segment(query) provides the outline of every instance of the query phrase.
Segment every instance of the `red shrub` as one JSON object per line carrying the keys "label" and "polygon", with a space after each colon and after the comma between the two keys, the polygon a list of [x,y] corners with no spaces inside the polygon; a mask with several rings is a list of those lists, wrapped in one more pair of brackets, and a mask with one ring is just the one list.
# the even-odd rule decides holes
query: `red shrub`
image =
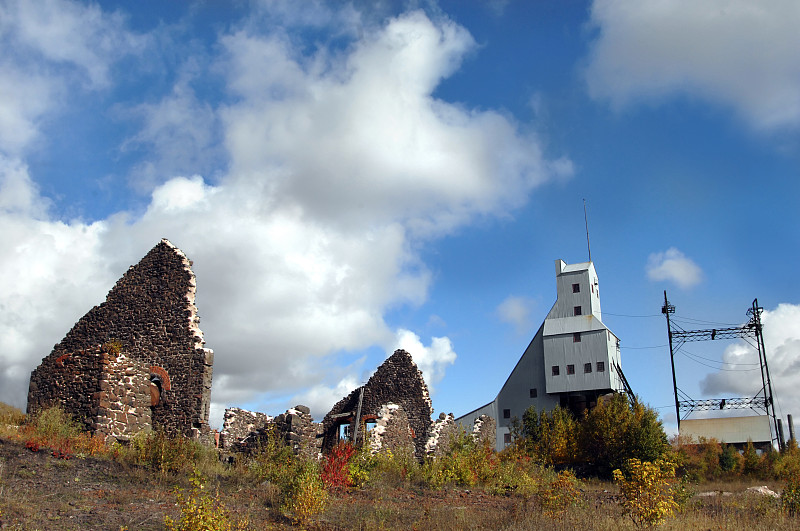
{"label": "red shrub", "polygon": [[347,442],[340,442],[331,451],[326,458],[321,473],[321,478],[326,487],[335,492],[340,492],[346,490],[351,484],[348,465],[351,458],[356,452],[355,446]]}

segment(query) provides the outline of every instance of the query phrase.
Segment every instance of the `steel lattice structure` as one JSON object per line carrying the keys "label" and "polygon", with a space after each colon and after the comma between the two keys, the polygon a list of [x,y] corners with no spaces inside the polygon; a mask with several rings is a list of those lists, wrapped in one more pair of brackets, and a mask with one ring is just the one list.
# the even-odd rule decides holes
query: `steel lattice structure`
{"label": "steel lattice structure", "polygon": [[[670,315],[675,312],[675,307],[668,301],[666,291],[664,291],[664,304],[662,311],[666,318],[669,340],[676,413],[679,431],[681,420],[687,418],[692,412],[731,409],[750,409],[767,415],[771,421],[772,440],[777,440],[779,447],[783,444],[779,436],[778,420],[775,413],[773,395],[763,336],[763,329],[760,317],[763,310],[755,299],[747,313],[750,317],[749,322],[739,327],[733,327],[693,330],[684,330],[670,320]],[[677,386],[674,357],[676,352],[687,342],[717,340],[724,339],[752,339],[758,352],[763,387],[752,397],[693,400]]]}

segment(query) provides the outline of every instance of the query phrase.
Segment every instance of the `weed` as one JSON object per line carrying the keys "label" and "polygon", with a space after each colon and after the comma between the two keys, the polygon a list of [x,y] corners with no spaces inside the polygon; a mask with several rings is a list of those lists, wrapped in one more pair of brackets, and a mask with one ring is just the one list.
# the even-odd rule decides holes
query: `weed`
{"label": "weed", "polygon": [[544,514],[552,518],[561,516],[569,509],[578,505],[581,500],[581,494],[579,486],[579,482],[571,471],[564,470],[557,473],[553,478],[548,481],[544,482],[537,493],[538,498],[544,512]]}
{"label": "weed", "polygon": [[221,501],[203,491],[205,487],[204,480],[196,471],[190,480],[192,487],[188,493],[181,489],[176,489],[175,495],[181,514],[180,518],[177,522],[168,516],[164,517],[164,524],[167,531],[230,531],[234,529],[245,529],[246,523],[240,523],[235,526],[231,523],[231,518],[229,512]]}

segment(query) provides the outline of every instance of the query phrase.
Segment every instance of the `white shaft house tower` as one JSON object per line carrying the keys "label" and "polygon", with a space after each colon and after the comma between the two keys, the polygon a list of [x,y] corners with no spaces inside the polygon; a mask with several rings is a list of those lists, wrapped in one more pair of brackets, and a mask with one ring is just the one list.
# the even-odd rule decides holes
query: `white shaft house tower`
{"label": "white shaft house tower", "polygon": [[512,418],[521,419],[524,412],[532,405],[539,411],[550,411],[559,405],[570,409],[577,414],[596,405],[598,397],[605,394],[624,391],[620,365],[619,340],[602,322],[598,278],[592,261],[569,265],[561,260],[555,260],[557,300],[500,391],[494,401],[457,419],[464,427],[470,427],[480,415],[488,415],[497,421],[496,449],[501,451],[511,440],[510,430]]}

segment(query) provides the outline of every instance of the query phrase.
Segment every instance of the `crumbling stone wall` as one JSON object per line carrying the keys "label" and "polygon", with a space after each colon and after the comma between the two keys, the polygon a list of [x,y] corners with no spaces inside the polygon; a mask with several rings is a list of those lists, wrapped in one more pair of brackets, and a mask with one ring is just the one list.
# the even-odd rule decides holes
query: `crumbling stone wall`
{"label": "crumbling stone wall", "polygon": [[148,380],[155,380],[154,401],[151,411],[152,425],[172,435],[181,434],[195,437],[209,433],[208,424],[213,357],[213,352],[205,347],[195,304],[196,281],[190,263],[185,254],[164,238],[137,264],[131,267],[109,292],[105,302],[93,308],[81,318],[32,374],[28,400],[28,413],[34,412],[43,404],[57,397],[68,411],[93,426],[100,418],[92,421],[91,407],[81,398],[98,392],[101,378],[97,368],[75,366],[73,381],[66,387],[57,365],[59,359],[64,363],[78,352],[86,352],[113,341],[119,342],[126,358],[147,366]]}
{"label": "crumbling stone wall", "polygon": [[458,435],[461,429],[460,425],[456,424],[452,413],[446,414],[440,413],[439,418],[433,423],[428,440],[426,443],[426,455],[430,457],[440,457],[446,453],[451,447],[453,442]]}
{"label": "crumbling stone wall", "polygon": [[484,446],[484,445],[492,447],[496,444],[496,423],[495,419],[487,415],[481,415],[474,421],[472,434],[479,446]]}
{"label": "crumbling stone wall", "polygon": [[291,447],[295,454],[316,458],[320,452],[321,442],[319,424],[313,422],[308,406],[298,405],[273,418],[263,413],[252,412],[238,408],[229,408],[225,413],[225,422],[222,434],[227,432],[225,438],[221,437],[221,446],[226,449],[243,452],[253,452],[264,446],[271,437]]}
{"label": "crumbling stone wall", "polygon": [[401,406],[389,403],[381,407],[376,424],[369,434],[369,447],[372,454],[389,451],[396,456],[407,454],[413,456],[415,449],[415,445],[407,415]]}
{"label": "crumbling stone wall", "polygon": [[261,428],[265,428],[273,422],[274,418],[264,413],[250,411],[234,407],[225,410],[223,418],[223,428],[220,433],[219,442],[220,447],[227,450],[240,443],[252,433]]}
{"label": "crumbling stone wall", "polygon": [[354,433],[360,396],[363,388],[363,397],[361,401],[361,413],[359,421],[359,441],[363,434],[363,422],[367,419],[377,419],[383,406],[391,403],[401,406],[407,417],[414,443],[414,455],[420,459],[425,456],[425,448],[431,423],[432,407],[428,389],[422,375],[409,353],[404,350],[397,350],[380,366],[364,386],[353,391],[349,395],[338,402],[322,421],[323,440],[322,447],[324,453],[331,450],[339,440],[339,426],[344,423],[350,424],[350,433]]}
{"label": "crumbling stone wall", "polygon": [[[441,457],[447,453],[463,428],[455,422],[454,415],[441,413],[438,419],[434,422],[425,448],[427,457]],[[471,435],[478,446],[486,445],[493,447],[495,443],[496,433],[496,422],[492,417],[485,415],[480,415],[474,422]]]}

